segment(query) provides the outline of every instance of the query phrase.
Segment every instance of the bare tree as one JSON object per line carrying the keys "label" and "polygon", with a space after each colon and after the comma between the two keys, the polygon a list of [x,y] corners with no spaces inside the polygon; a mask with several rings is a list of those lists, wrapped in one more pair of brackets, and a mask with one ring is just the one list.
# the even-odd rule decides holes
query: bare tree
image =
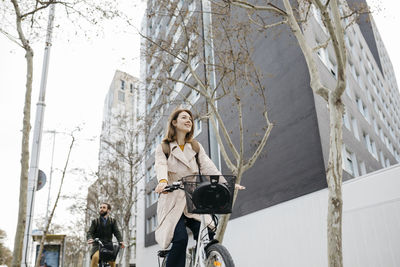
{"label": "bare tree", "polygon": [[[10,2],[4,2],[0,8],[3,18],[0,24],[0,32],[20,47],[25,50],[26,68],[26,80],[25,97],[23,113],[23,124],[22,135],[21,158],[20,187],[18,221],[14,244],[13,266],[19,266],[21,261],[23,240],[24,235],[27,198],[28,172],[29,166],[29,136],[31,127],[30,122],[31,99],[33,76],[33,59],[34,53],[32,45],[35,41],[42,40],[45,34],[46,16],[44,14],[51,5],[59,5],[65,11],[64,15],[72,21],[86,22],[79,24],[75,24],[78,28],[87,23],[94,25],[104,18],[112,18],[118,16],[117,8],[114,8],[115,4],[114,1],[99,1],[101,2],[68,0],[62,1],[56,1],[52,0],[48,1],[26,0],[10,0]],[[15,18],[15,22],[11,21]]]}
{"label": "bare tree", "polygon": [[113,213],[121,226],[122,230],[123,238],[126,243],[122,261],[123,266],[129,266],[132,253],[136,256],[136,227],[137,223],[136,208],[136,203],[140,195],[137,186],[142,177],[138,171],[141,158],[138,152],[137,143],[140,130],[131,112],[121,112],[112,119],[108,134],[101,137],[101,147],[98,178],[98,182],[100,186],[100,190],[106,193],[102,197],[112,204],[113,208]]}
{"label": "bare tree", "polygon": [[[261,4],[250,1],[242,1],[230,0],[224,2],[230,6],[246,10],[249,20],[263,30],[268,30],[280,25],[287,25],[296,39],[306,61],[310,77],[310,86],[314,93],[320,96],[327,102],[330,119],[330,132],[329,155],[326,177],[329,191],[328,204],[327,234],[328,238],[328,258],[329,266],[343,266],[342,251],[342,148],[342,122],[344,107],[341,97],[346,87],[346,50],[344,34],[346,28],[357,18],[356,14],[367,12],[366,6],[360,5],[354,11],[348,8],[346,1],[330,0],[305,0],[291,1],[287,0],[277,1],[265,1]],[[322,80],[320,71],[317,66],[316,51],[329,46],[334,50],[334,57],[337,64],[337,83],[332,87],[325,85]],[[313,44],[306,40],[306,32],[309,15],[313,11],[321,20],[326,30],[326,40],[320,44]],[[276,15],[276,21],[272,23],[266,23],[259,14],[266,13]]]}
{"label": "bare tree", "polygon": [[[203,57],[199,51],[202,47],[201,42],[196,42],[195,36],[201,36],[199,28],[195,25],[201,25],[197,19],[188,20],[188,12],[203,12],[186,7],[170,5],[168,1],[159,7],[149,10],[148,16],[170,16],[175,22],[176,33],[166,37],[152,38],[143,33],[142,35],[147,41],[147,63],[155,58],[163,63],[157,65],[163,74],[161,78],[173,82],[171,92],[176,91],[176,84],[181,84],[201,94],[205,99],[210,109],[206,116],[211,120],[224,159],[230,170],[241,180],[242,173],[252,166],[263,149],[273,125],[268,119],[267,107],[263,111],[266,128],[254,153],[248,160],[244,160],[243,131],[243,98],[240,89],[252,89],[257,92],[265,92],[259,74],[251,60],[251,37],[255,34],[247,23],[251,23],[261,32],[275,29],[285,24],[294,36],[305,58],[310,77],[310,85],[313,92],[323,98],[327,103],[330,116],[330,137],[328,165],[326,175],[329,190],[328,211],[328,248],[329,266],[342,266],[342,188],[342,118],[344,109],[341,97],[346,86],[346,48],[344,38],[344,31],[357,17],[357,13],[367,12],[365,6],[361,5],[355,10],[349,9],[345,1],[330,0],[266,1],[252,1],[227,0],[223,1],[213,1],[213,46],[205,40],[203,46],[210,46],[214,49],[216,61],[211,66],[208,59]],[[337,82],[331,88],[323,83],[317,64],[317,50],[328,47],[332,48],[337,66]],[[232,97],[237,108],[239,140],[238,145],[234,142],[215,103],[228,95]],[[319,44],[309,43],[305,37],[309,15],[314,12],[320,18],[326,30],[326,40]],[[206,72],[215,71],[219,79],[213,87],[192,67],[198,63],[205,64]],[[188,75],[182,77],[174,77],[170,71],[177,62],[183,63],[193,78],[188,80]],[[224,216],[217,237],[222,240],[229,216]],[[238,22],[229,12],[241,12],[247,21]],[[273,21],[264,19],[263,14],[269,14]],[[241,29],[247,29],[242,36]],[[158,84],[151,81],[147,84]],[[216,122],[220,125],[217,131]],[[173,59],[168,63],[168,57]]]}
{"label": "bare tree", "polygon": [[[184,5],[179,2],[159,1],[156,7],[157,11],[149,10],[149,17],[167,17],[166,21],[168,32],[174,32],[165,36],[160,33],[158,39],[144,32],[140,35],[148,42],[144,55],[151,69],[156,68],[153,73],[161,73],[156,77],[151,75],[146,82],[153,95],[163,88],[163,100],[153,107],[157,117],[159,113],[171,104],[177,104],[189,105],[201,119],[208,119],[211,123],[225,163],[233,175],[237,176],[237,183],[241,182],[244,172],[251,168],[264,149],[273,127],[273,123],[268,118],[267,98],[263,81],[263,74],[254,63],[252,36],[256,34],[255,29],[247,19],[242,20],[232,15],[229,6],[223,5],[214,5],[212,9],[212,24],[204,24],[204,14],[210,13],[192,4]],[[261,122],[257,131],[251,135],[247,133],[246,122],[251,113],[252,120],[257,117]],[[228,103],[231,107],[229,115],[235,118],[237,124],[231,125],[228,118],[218,108],[217,102]],[[222,242],[224,234],[230,215],[224,215],[220,220],[219,228],[216,237]],[[200,95],[206,101],[201,105],[195,105],[193,101],[194,95]],[[213,51],[214,56],[206,54],[209,49]],[[153,104],[152,96],[147,103]],[[234,193],[234,202],[238,193]],[[251,146],[244,145],[251,142]],[[244,112],[245,109],[253,112]],[[250,98],[252,104],[248,105]]]}
{"label": "bare tree", "polygon": [[[69,148],[68,153],[64,167],[62,172],[61,181],[59,187],[57,196],[51,212],[47,222],[46,221],[46,226],[44,231],[40,242],[40,246],[38,255],[42,255],[43,250],[44,246],[44,242],[46,238],[47,234],[57,207],[61,194],[62,189],[64,181],[66,175],[69,162],[71,153],[74,146],[76,140],[73,132],[71,135],[71,142]],[[35,265],[35,267],[39,267],[41,258],[42,257],[38,256]]]}
{"label": "bare tree", "polygon": [[5,265],[9,266],[11,265],[12,257],[12,252],[5,246],[4,241],[7,237],[7,235],[5,231],[1,229],[0,230],[0,265]]}
{"label": "bare tree", "polygon": [[[66,237],[65,250],[64,261],[64,265],[68,267],[79,267],[83,266],[84,257],[88,249],[85,230],[82,225],[86,224],[84,222],[84,211],[80,210],[83,206],[82,203],[74,203],[70,208],[71,210],[71,214],[74,219],[73,223],[69,225],[52,222],[48,230],[47,234],[65,233]],[[36,224],[40,226],[41,229],[45,228],[46,224],[46,219],[47,218],[43,217],[36,220]],[[86,199],[80,198],[78,202],[85,200]]]}

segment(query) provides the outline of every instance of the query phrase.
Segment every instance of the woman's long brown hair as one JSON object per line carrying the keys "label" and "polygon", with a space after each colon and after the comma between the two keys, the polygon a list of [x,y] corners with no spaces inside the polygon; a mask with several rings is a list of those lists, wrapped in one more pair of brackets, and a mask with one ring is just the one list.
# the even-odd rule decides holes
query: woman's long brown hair
{"label": "woman's long brown hair", "polygon": [[176,141],[176,127],[171,123],[175,120],[176,121],[178,117],[181,112],[186,112],[190,115],[190,119],[192,122],[192,126],[191,131],[186,134],[185,138],[185,142],[191,142],[193,138],[194,132],[194,125],[193,116],[191,111],[187,109],[177,108],[171,114],[168,121],[166,136],[163,140],[163,142],[171,143],[170,142]]}

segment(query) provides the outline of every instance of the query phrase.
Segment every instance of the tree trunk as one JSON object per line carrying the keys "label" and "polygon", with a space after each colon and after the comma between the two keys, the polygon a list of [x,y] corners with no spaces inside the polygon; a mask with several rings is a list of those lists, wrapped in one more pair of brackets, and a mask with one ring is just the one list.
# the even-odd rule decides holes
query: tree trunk
{"label": "tree trunk", "polygon": [[69,149],[68,154],[64,168],[62,174],[62,176],[57,196],[51,213],[47,222],[46,223],[46,228],[43,234],[40,242],[40,246],[38,256],[35,265],[35,267],[39,267],[40,265],[41,256],[43,252],[44,244],[51,222],[58,204],[59,199],[60,199],[62,187],[64,182],[65,176],[69,161],[71,153],[75,140],[75,139],[72,135],[72,140]]}
{"label": "tree trunk", "polygon": [[[219,226],[217,230],[215,238],[222,244],[224,236],[231,214],[223,214],[219,220]],[[236,183],[240,184],[243,172],[242,172],[238,174],[237,177]],[[235,190],[234,193],[233,201],[232,206],[233,207],[236,201],[238,190]]]}
{"label": "tree trunk", "polygon": [[25,96],[22,137],[21,154],[20,190],[18,219],[14,243],[12,267],[20,267],[21,263],[23,244],[26,222],[27,200],[28,173],[29,167],[29,138],[31,126],[30,123],[31,101],[33,74],[33,50],[29,44],[29,42],[25,37],[21,23],[22,23],[20,9],[17,0],[11,0],[16,14],[16,26],[19,38],[25,51],[25,56],[27,64],[26,85],[26,91]]}
{"label": "tree trunk", "polygon": [[26,89],[23,116],[22,144],[21,149],[21,164],[20,181],[19,204],[18,220],[15,234],[13,256],[12,267],[20,267],[21,263],[23,244],[26,222],[27,200],[28,175],[29,165],[29,138],[31,126],[30,123],[31,100],[33,73],[33,51],[29,45],[25,45],[24,48],[26,52],[25,56],[27,64]]}
{"label": "tree trunk", "polygon": [[131,254],[130,241],[129,243],[130,238],[130,234],[129,223],[125,225],[125,229],[124,234],[125,235],[124,240],[126,242],[125,246],[124,257],[124,265],[125,267],[129,267],[130,263]]}
{"label": "tree trunk", "polygon": [[342,118],[344,110],[340,97],[337,101],[331,94],[329,98],[330,124],[330,146],[328,168],[326,177],[329,191],[328,202],[327,229],[328,261],[329,267],[343,267],[342,246],[342,205],[343,207],[342,193]]}

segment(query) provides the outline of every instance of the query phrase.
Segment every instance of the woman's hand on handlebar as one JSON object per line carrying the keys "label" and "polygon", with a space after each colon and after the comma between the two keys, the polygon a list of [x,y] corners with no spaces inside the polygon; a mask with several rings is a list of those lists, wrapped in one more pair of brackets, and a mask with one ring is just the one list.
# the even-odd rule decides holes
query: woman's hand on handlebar
{"label": "woman's hand on handlebar", "polygon": [[239,184],[235,184],[235,189],[239,190],[243,190],[247,188]]}
{"label": "woman's hand on handlebar", "polygon": [[165,182],[162,182],[158,183],[158,184],[155,189],[155,192],[159,194],[164,192],[163,191],[168,184]]}

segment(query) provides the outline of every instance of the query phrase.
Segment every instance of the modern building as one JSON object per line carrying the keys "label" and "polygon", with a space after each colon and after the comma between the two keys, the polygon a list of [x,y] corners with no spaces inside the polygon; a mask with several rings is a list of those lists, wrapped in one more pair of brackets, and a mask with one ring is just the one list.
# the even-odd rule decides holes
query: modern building
{"label": "modern building", "polygon": [[[139,80],[127,73],[117,70],[115,73],[108,92],[105,99],[103,113],[103,120],[101,132],[99,154],[98,179],[89,187],[87,201],[87,230],[89,227],[92,219],[98,216],[98,207],[101,202],[106,202],[111,204],[112,208],[112,215],[117,219],[124,237],[124,241],[129,244],[130,256],[129,265],[123,264],[122,266],[126,267],[135,266],[136,250],[134,239],[136,235],[136,217],[138,207],[136,201],[138,196],[138,192],[136,186],[136,180],[139,179],[137,173],[135,172],[138,155],[137,151],[138,133],[137,128],[138,120],[137,113]],[[127,227],[124,227],[125,223],[123,217],[127,207],[131,206],[131,216]],[[133,203],[127,203],[130,198]],[[128,254],[126,248],[124,255]]]}
{"label": "modern building", "polygon": [[[315,241],[324,247],[326,238],[324,217],[327,211],[321,205],[326,205],[325,196],[315,202],[313,197],[326,191],[326,172],[329,148],[329,116],[326,103],[322,98],[314,94],[310,87],[310,79],[304,57],[294,37],[290,35],[286,26],[280,25],[275,34],[260,34],[252,36],[254,48],[254,63],[265,75],[262,81],[266,86],[265,91],[270,119],[275,125],[262,154],[253,167],[244,174],[242,183],[247,189],[239,193],[226,234],[225,245],[235,253],[233,258],[243,266],[260,264],[260,257],[273,266],[294,266],[286,264],[291,256],[285,253],[284,243],[292,240],[286,235],[283,242],[268,244],[269,240],[276,242],[278,235],[285,232],[285,228],[305,234],[296,240],[302,251],[312,251],[316,244],[308,244]],[[346,110],[343,120],[343,175],[346,185],[363,184],[362,177],[371,177],[377,170],[380,178],[385,173],[378,170],[400,163],[400,96],[392,66],[371,15],[364,15],[346,29],[346,46],[348,50],[347,87],[343,99]],[[184,14],[185,23],[198,19],[195,15],[206,1],[172,1],[169,7],[172,13],[160,12],[163,7],[157,0],[150,0],[142,25],[142,32],[154,42],[143,41],[143,51],[141,79],[146,96],[146,117],[153,119],[148,130],[143,153],[145,158],[144,169],[146,176],[143,186],[145,193],[144,210],[138,225],[138,251],[137,266],[149,266],[157,263],[156,252],[159,248],[155,243],[154,232],[157,226],[156,210],[157,196],[153,190],[156,184],[154,165],[154,151],[157,144],[162,140],[167,116],[176,105],[183,104],[191,106],[193,110],[205,110],[206,106],[203,98],[181,83],[173,82],[163,84],[157,83],[157,77],[166,75],[195,86],[195,79],[184,65],[176,61],[166,65],[153,51],[157,45],[177,45],[184,32],[175,22],[180,14]],[[315,54],[323,83],[328,86],[335,85],[337,69],[331,46],[317,50]],[[312,9],[310,19],[303,29],[309,44],[317,46],[326,40],[326,30],[317,11]],[[243,108],[244,115],[250,117],[244,124],[250,135],[258,131],[263,119],[252,115],[259,102],[256,95],[249,94],[244,97],[249,104]],[[223,99],[217,103],[221,115],[233,131],[238,125],[231,111],[232,102]],[[209,128],[206,120],[196,120],[196,139],[200,141],[209,153]],[[400,259],[380,252],[374,255],[383,266],[394,266],[400,264]],[[346,249],[350,243],[359,242],[351,235],[345,238],[345,255],[352,266],[364,266],[362,260],[358,261]],[[307,210],[307,205],[320,205],[313,210],[319,220],[310,222],[304,214]],[[392,219],[387,226],[395,234],[387,241],[395,244],[400,232],[395,226],[396,222]],[[362,205],[357,206],[357,212],[367,220],[376,215]],[[381,188],[389,188],[397,183],[394,174]],[[370,205],[380,205],[386,201],[378,197],[371,200]],[[202,76],[205,70],[201,63],[192,67]],[[317,241],[313,238],[307,239],[308,230],[321,237]],[[258,254],[257,261],[247,261],[249,253]],[[280,254],[275,251],[269,253],[268,248],[275,245],[282,250]],[[398,213],[398,200],[394,206],[384,208]],[[313,262],[314,266],[323,266],[327,262],[318,260]],[[345,215],[344,228],[347,232],[346,222],[355,218]],[[230,173],[222,160],[221,167],[223,173]],[[295,266],[310,266],[305,259]],[[253,140],[245,140],[245,147],[253,146]],[[359,250],[357,256],[366,255],[368,250]],[[365,238],[363,245],[367,246],[373,240]],[[362,187],[351,191],[358,195]],[[313,231],[314,224],[318,224],[318,232]],[[295,220],[302,220],[296,229]],[[248,220],[254,220],[253,224],[246,226]],[[379,186],[379,182],[374,178],[374,186]],[[366,224],[365,229],[377,229]],[[345,201],[345,213],[349,211]],[[348,1],[350,6],[357,1]],[[350,18],[343,23],[350,23]],[[258,241],[251,245],[253,239]],[[380,196],[385,193],[380,190]]]}

